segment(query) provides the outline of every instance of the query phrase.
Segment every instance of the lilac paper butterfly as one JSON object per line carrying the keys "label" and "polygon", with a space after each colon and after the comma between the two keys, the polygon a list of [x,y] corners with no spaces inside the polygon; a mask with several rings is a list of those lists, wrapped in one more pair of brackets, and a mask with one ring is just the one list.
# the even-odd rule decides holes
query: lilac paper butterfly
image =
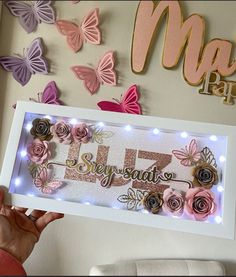
{"label": "lilac paper butterfly", "polygon": [[55,16],[54,11],[50,5],[52,1],[33,1],[29,3],[28,3],[21,1],[12,1],[8,0],[4,3],[13,15],[19,17],[19,21],[21,25],[26,31],[28,33],[30,33],[34,31],[39,23],[44,22],[50,24],[54,23],[55,21]]}
{"label": "lilac paper butterfly", "polygon": [[46,61],[42,56],[43,49],[42,48],[41,40],[42,39],[38,38],[34,40],[33,40],[31,44],[27,50],[26,48],[26,50],[23,57],[16,57],[6,56],[0,57],[0,64],[6,71],[11,72],[12,72],[14,79],[18,82],[23,86],[27,84],[30,79],[32,74],[40,73],[41,74],[48,74],[48,66]]}

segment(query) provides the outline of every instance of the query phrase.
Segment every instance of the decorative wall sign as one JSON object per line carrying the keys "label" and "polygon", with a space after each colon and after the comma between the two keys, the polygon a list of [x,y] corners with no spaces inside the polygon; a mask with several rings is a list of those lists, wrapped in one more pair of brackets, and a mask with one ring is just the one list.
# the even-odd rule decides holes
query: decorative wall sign
{"label": "decorative wall sign", "polygon": [[236,82],[234,81],[226,80],[222,80],[220,74],[217,72],[208,72],[206,76],[202,87],[199,91],[199,93],[209,95],[213,95],[221,97],[223,97],[223,103],[229,105],[233,105],[234,103],[234,98],[236,98]]}
{"label": "decorative wall sign", "polygon": [[236,61],[231,59],[231,54],[233,45],[229,40],[213,39],[205,45],[205,22],[202,16],[195,14],[191,15],[184,22],[183,19],[179,1],[140,1],[137,10],[135,21],[132,45],[131,62],[131,66],[134,73],[140,73],[144,72],[148,57],[151,56],[151,47],[159,29],[158,27],[162,19],[166,17],[167,23],[165,39],[163,51],[162,62],[163,67],[170,69],[176,66],[184,50],[183,74],[186,81],[191,85],[199,85],[203,80],[205,75],[209,72],[218,71],[221,76],[230,76],[236,71]]}
{"label": "decorative wall sign", "polygon": [[235,150],[236,128],[231,126],[183,121],[136,115],[89,110],[69,107],[47,105],[39,103],[18,102],[17,105],[2,171],[2,182],[8,185],[12,203],[16,205],[21,203],[27,207],[46,209],[125,222],[230,238],[234,237],[234,188],[235,172],[233,168],[236,161]]}

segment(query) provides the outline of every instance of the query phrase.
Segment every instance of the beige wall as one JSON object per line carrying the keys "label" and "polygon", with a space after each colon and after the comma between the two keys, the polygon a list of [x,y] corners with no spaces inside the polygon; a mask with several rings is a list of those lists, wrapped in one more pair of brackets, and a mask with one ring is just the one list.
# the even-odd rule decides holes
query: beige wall
{"label": "beige wall", "polygon": [[[59,1],[55,4],[58,18],[71,19],[76,18],[80,19],[92,8],[99,7],[101,15],[101,27],[103,38],[103,43],[100,47],[86,44],[80,52],[75,54],[69,50],[64,39],[57,31],[55,27],[42,23],[36,33],[27,35],[19,25],[17,20],[4,7],[0,32],[0,55],[21,52],[35,37],[42,37],[47,47],[46,55],[51,63],[51,74],[46,76],[34,76],[26,86],[22,87],[12,79],[11,74],[0,71],[0,112],[1,116],[0,147],[0,161],[2,162],[14,111],[11,107],[17,99],[26,100],[30,97],[36,97],[37,92],[41,91],[50,80],[55,80],[61,92],[61,98],[68,105],[80,107],[97,109],[96,103],[100,100],[118,98],[132,84],[136,83],[140,87],[141,95],[141,103],[144,108],[145,114],[164,117],[184,119],[216,123],[236,124],[236,105],[232,106],[223,105],[220,98],[198,94],[199,87],[191,87],[184,81],[182,73],[182,61],[175,70],[166,70],[161,65],[161,56],[164,34],[164,25],[160,34],[160,38],[156,43],[149,69],[145,75],[134,75],[130,68],[130,52],[134,18],[138,1],[82,1],[75,6],[69,1]],[[72,216],[66,215],[62,221],[51,224],[43,234],[32,255],[24,265],[29,275],[87,275],[92,265],[111,263],[125,259],[160,258],[189,258],[217,260],[223,261],[229,274],[236,275],[236,242],[234,241],[171,231]],[[221,38],[236,41],[236,22],[235,18],[236,2],[232,1],[183,1],[182,5],[185,18],[194,12],[201,15],[206,19],[206,41],[215,38]],[[115,50],[117,59],[117,68],[119,79],[119,86],[114,88],[105,85],[96,95],[92,96],[85,90],[81,81],[77,81],[69,69],[70,65],[94,63],[108,50]],[[232,75],[229,79],[236,79]]]}

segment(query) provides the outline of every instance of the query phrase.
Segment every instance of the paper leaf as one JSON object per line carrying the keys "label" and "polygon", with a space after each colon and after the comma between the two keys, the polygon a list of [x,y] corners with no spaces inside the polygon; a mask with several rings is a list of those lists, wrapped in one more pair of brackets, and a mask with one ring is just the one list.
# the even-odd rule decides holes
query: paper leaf
{"label": "paper leaf", "polygon": [[201,152],[201,161],[205,162],[211,165],[216,168],[217,168],[217,165],[216,160],[213,153],[212,152],[208,147],[204,147],[202,151]]}

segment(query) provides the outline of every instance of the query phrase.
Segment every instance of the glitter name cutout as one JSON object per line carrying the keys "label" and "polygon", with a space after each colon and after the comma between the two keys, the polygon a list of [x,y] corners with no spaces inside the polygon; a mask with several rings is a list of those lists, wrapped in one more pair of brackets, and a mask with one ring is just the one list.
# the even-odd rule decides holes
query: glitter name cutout
{"label": "glitter name cutout", "polygon": [[217,72],[208,72],[203,83],[203,86],[199,91],[200,94],[211,95],[220,96],[218,97],[223,97],[223,103],[229,105],[233,105],[235,102],[234,98],[236,98],[236,82],[234,81],[225,80],[221,80],[221,75]]}
{"label": "glitter name cutout", "polygon": [[[160,171],[164,169],[171,161],[172,155],[168,154],[158,153],[154,152],[131,149],[125,149],[125,153],[124,160],[123,170],[126,168],[135,169],[136,164],[136,160],[137,154],[139,159],[153,160],[155,162],[145,170],[149,171],[155,167]],[[98,178],[101,182],[102,176],[95,173],[91,172],[84,174],[76,170],[74,166],[68,167],[66,169],[64,178],[66,179],[84,181],[88,182],[95,183]],[[107,165],[108,156],[110,147],[109,146],[99,145],[97,151],[96,164]],[[77,143],[73,143],[70,147],[67,159],[68,161],[71,160],[73,165],[73,161],[78,161],[80,154],[80,150],[81,144]],[[156,186],[147,181],[148,180],[142,181],[136,180],[131,183],[134,188],[146,189],[150,189],[157,190]],[[111,186],[122,186],[127,184],[131,181],[126,179],[121,176],[113,176]],[[166,185],[162,185],[165,187],[166,189]]]}
{"label": "glitter name cutout", "polygon": [[139,170],[130,168],[119,169],[115,166],[106,165],[100,164],[96,164],[98,163],[92,161],[93,156],[92,153],[84,153],[81,157],[82,163],[76,163],[75,160],[66,160],[66,166],[70,168],[74,168],[81,174],[85,174],[92,173],[103,177],[100,181],[103,187],[110,187],[112,183],[113,179],[116,175],[121,175],[125,180],[132,181],[138,180],[139,181],[148,182],[153,184],[157,184],[161,181],[165,181],[165,182],[169,181],[173,179],[174,173],[170,173],[166,172],[162,175],[155,165],[150,171],[143,170]]}
{"label": "glitter name cutout", "polygon": [[[186,81],[191,85],[197,86],[202,82],[204,77],[207,72],[218,71],[221,76],[231,76],[236,70],[236,61],[230,61],[231,53],[233,44],[229,40],[213,39],[204,46],[205,24],[204,18],[197,14],[193,14],[184,21],[180,7],[179,1],[140,1],[136,14],[131,53],[131,66],[134,73],[143,73],[148,57],[151,53],[150,49],[154,39],[159,29],[158,27],[165,15],[167,19],[167,25],[162,60],[162,66],[168,69],[175,67],[178,63],[181,57],[184,56],[183,67],[183,74]],[[180,54],[184,51],[183,55]]]}

